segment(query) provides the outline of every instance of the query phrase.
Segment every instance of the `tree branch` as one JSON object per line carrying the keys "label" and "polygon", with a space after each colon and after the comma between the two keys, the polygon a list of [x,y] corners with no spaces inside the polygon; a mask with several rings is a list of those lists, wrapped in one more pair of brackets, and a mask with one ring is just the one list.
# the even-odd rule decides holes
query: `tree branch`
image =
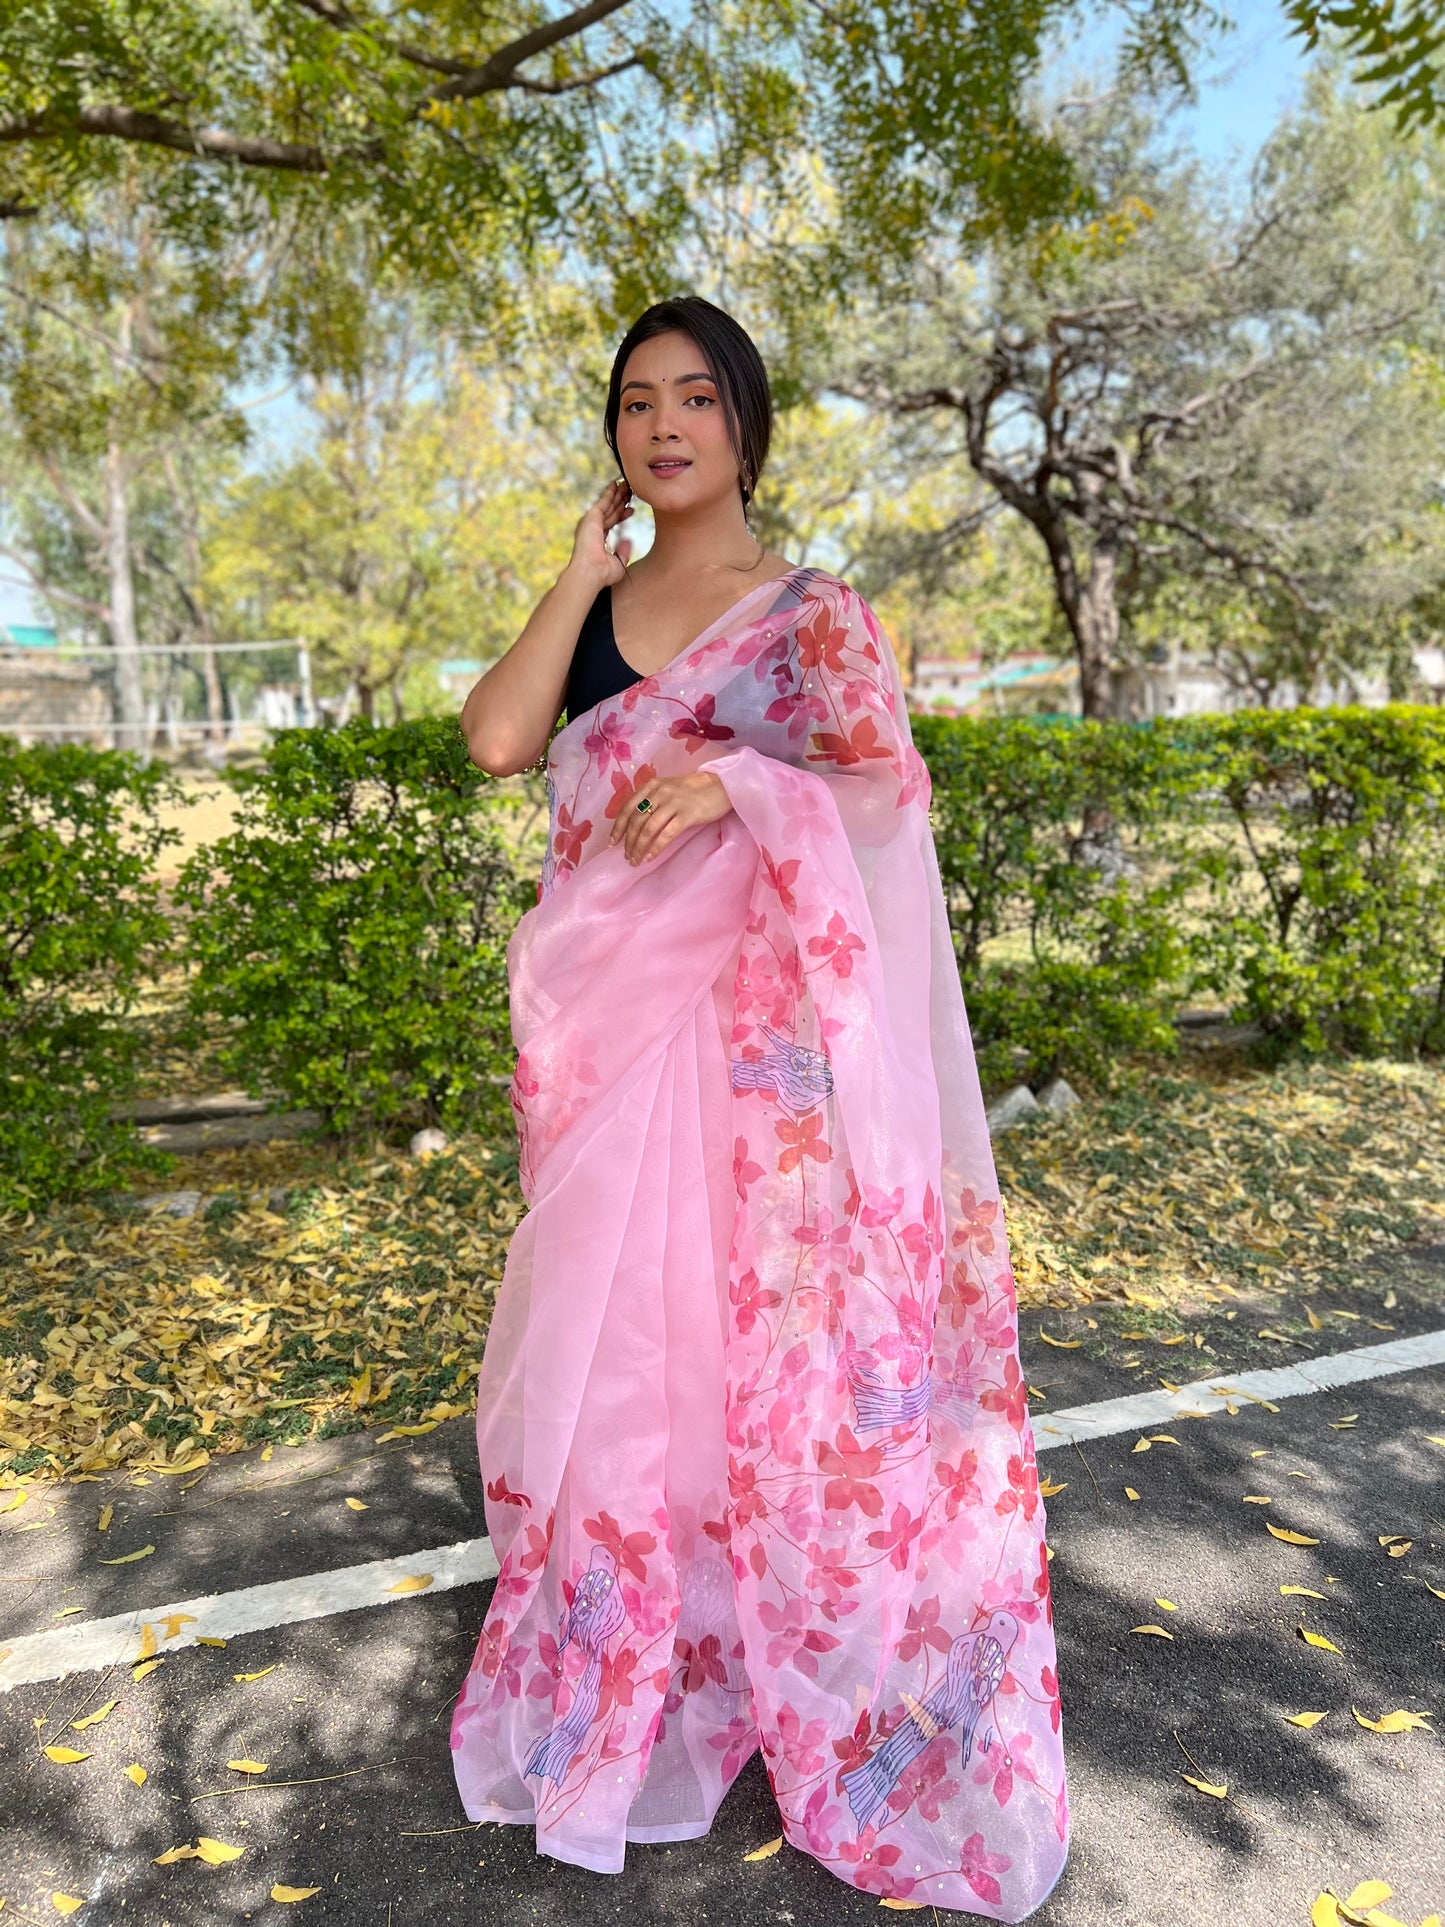
{"label": "tree branch", "polygon": [[[513,40],[490,55],[482,64],[427,91],[419,106],[469,98],[515,85],[526,86],[535,91],[562,91],[561,87],[548,88],[545,84],[518,80],[516,69],[530,57],[582,32],[589,26],[630,4],[632,0],[588,0],[588,3]],[[565,86],[586,84],[576,81]]]}
{"label": "tree branch", "polygon": [[66,115],[51,111],[0,124],[0,144],[65,138],[77,135],[119,139],[136,144],[158,146],[200,158],[226,160],[249,166],[324,175],[329,165],[319,146],[235,135],[220,129],[193,129],[151,113],[113,105],[94,105]]}

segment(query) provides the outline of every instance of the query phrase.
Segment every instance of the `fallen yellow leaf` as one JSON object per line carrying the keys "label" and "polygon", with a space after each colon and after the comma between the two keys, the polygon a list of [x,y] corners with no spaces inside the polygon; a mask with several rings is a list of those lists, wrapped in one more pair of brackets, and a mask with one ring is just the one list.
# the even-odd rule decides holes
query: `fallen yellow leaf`
{"label": "fallen yellow leaf", "polygon": [[138,1550],[114,1559],[103,1560],[99,1562],[104,1565],[111,1566],[135,1562],[154,1553],[156,1549],[153,1545],[148,1545]]}
{"label": "fallen yellow leaf", "polygon": [[274,1662],[273,1665],[256,1672],[235,1674],[233,1677],[237,1683],[250,1683],[263,1678],[276,1669]]}
{"label": "fallen yellow leaf", "polygon": [[274,1446],[269,1444],[263,1448],[260,1454],[260,1459],[262,1463],[267,1463],[272,1460],[274,1453]]}
{"label": "fallen yellow leaf", "polygon": [[102,1532],[108,1530],[114,1515],[114,1507],[108,1504],[101,1510],[97,1524],[97,1529]]}
{"label": "fallen yellow leaf", "polygon": [[1134,1453],[1148,1452],[1151,1448],[1151,1439],[1140,1437],[1132,1449]]}
{"label": "fallen yellow leaf", "polygon": [[1392,1545],[1387,1548],[1387,1556],[1394,1558],[1400,1558],[1411,1550],[1414,1541],[1404,1539]]}
{"label": "fallen yellow leaf", "polygon": [[181,1846],[176,1846],[155,1857],[153,1864],[164,1865],[170,1865],[182,1860],[198,1857],[197,1850],[194,1846],[188,1844]]}
{"label": "fallen yellow leaf", "polygon": [[408,1575],[387,1590],[394,1594],[407,1594],[423,1591],[433,1584],[434,1575],[428,1573]]}
{"label": "fallen yellow leaf", "polygon": [[1192,1786],[1204,1793],[1218,1799],[1226,1799],[1228,1792],[1228,1783],[1213,1784],[1205,1782],[1190,1775],[1181,1773],[1180,1777]]}
{"label": "fallen yellow leaf", "polygon": [[1071,1349],[1078,1348],[1083,1341],[1077,1340],[1062,1340],[1054,1337],[1041,1327],[1039,1327],[1039,1336],[1043,1341],[1053,1347],[1061,1349]]}
{"label": "fallen yellow leaf", "polygon": [[1310,1711],[1297,1714],[1284,1716],[1287,1722],[1306,1729],[1311,1728],[1327,1717],[1327,1713]]}
{"label": "fallen yellow leaf", "polygon": [[1178,1445],[1179,1441],[1171,1435],[1163,1434],[1157,1434],[1155,1435],[1150,1435],[1152,1442],[1159,1443],[1166,1443]]}
{"label": "fallen yellow leaf", "polygon": [[196,1623],[196,1616],[184,1613],[172,1613],[164,1619],[162,1637],[168,1640],[173,1639],[177,1636],[182,1625],[189,1623]]}
{"label": "fallen yellow leaf", "polygon": [[158,1642],[154,1627],[148,1621],[142,1628],[140,1646],[136,1657],[141,1660],[148,1659],[156,1653]]}
{"label": "fallen yellow leaf", "polygon": [[1397,1534],[1377,1536],[1377,1544],[1384,1548],[1400,1542],[1404,1535]]}
{"label": "fallen yellow leaf", "polygon": [[[1353,1716],[1361,1727],[1382,1734],[1395,1734],[1417,1730],[1430,1732],[1429,1719],[1434,1715],[1398,1710],[1381,1716],[1380,1720],[1371,1720],[1352,1707]],[[1388,1897],[1388,1891],[1379,1898]],[[1375,1905],[1374,1901],[1365,1905]],[[1352,1899],[1349,1904],[1356,1904]]]}
{"label": "fallen yellow leaf", "polygon": [[1139,1492],[1130,1486],[1126,1486],[1124,1489],[1126,1497],[1130,1502],[1137,1502],[1140,1498]]}
{"label": "fallen yellow leaf", "polygon": [[112,1699],[94,1712],[84,1717],[71,1722],[72,1730],[85,1730],[98,1724],[108,1717],[118,1703],[118,1699]]}
{"label": "fallen yellow leaf", "polygon": [[1382,1880],[1375,1879],[1359,1883],[1343,1904],[1358,1911],[1365,1911],[1381,1904],[1392,1896],[1392,1887]]}
{"label": "fallen yellow leaf", "polygon": [[18,1488],[10,1498],[0,1505],[0,1513],[7,1513],[22,1508],[27,1502],[29,1494],[25,1488]]}
{"label": "fallen yellow leaf", "polygon": [[208,1865],[217,1866],[239,1859],[245,1850],[243,1847],[229,1845],[213,1838],[201,1836],[197,1839],[195,1851],[197,1856]]}
{"label": "fallen yellow leaf", "polygon": [[769,1841],[759,1848],[748,1853],[743,1856],[744,1862],[757,1862],[771,1858],[779,1852],[783,1843],[783,1838],[781,1835]]}
{"label": "fallen yellow leaf", "polygon": [[1321,1543],[1318,1539],[1297,1533],[1291,1530],[1278,1527],[1267,1520],[1266,1525],[1267,1531],[1278,1540],[1297,1546],[1313,1546]]}
{"label": "fallen yellow leaf", "polygon": [[1334,1896],[1327,1891],[1318,1895],[1311,1908],[1311,1927],[1342,1927],[1341,1919]]}
{"label": "fallen yellow leaf", "polygon": [[1445,1436],[1433,1435],[1425,1435],[1428,1441],[1434,1443],[1438,1446],[1445,1447]]}
{"label": "fallen yellow leaf", "polygon": [[80,1763],[92,1756],[87,1752],[82,1752],[62,1745],[53,1745],[43,1748],[45,1755],[55,1763],[66,1764]]}
{"label": "fallen yellow leaf", "polygon": [[1421,1582],[1426,1585],[1426,1589],[1436,1597],[1445,1601],[1445,1590],[1435,1587],[1427,1582]]}
{"label": "fallen yellow leaf", "polygon": [[358,1512],[369,1508],[367,1504],[359,1499],[351,1496],[347,1496],[344,1502],[348,1508]]}
{"label": "fallen yellow leaf", "polygon": [[1342,1656],[1340,1649],[1325,1637],[1315,1633],[1301,1626],[1297,1630],[1299,1636],[1310,1646],[1335,1653]]}
{"label": "fallen yellow leaf", "polygon": [[1171,1641],[1174,1636],[1161,1626],[1150,1624],[1131,1627],[1131,1633],[1157,1636]]}
{"label": "fallen yellow leaf", "polygon": [[1039,1491],[1042,1497],[1051,1498],[1066,1489],[1068,1482],[1058,1482],[1046,1478],[1040,1481]]}
{"label": "fallen yellow leaf", "polygon": [[1323,1322],[1310,1306],[1306,1306],[1305,1310],[1307,1321],[1311,1329],[1317,1331],[1323,1329]]}
{"label": "fallen yellow leaf", "polygon": [[1303,1596],[1321,1600],[1327,1596],[1313,1589],[1298,1585],[1281,1585],[1279,1591],[1282,1596]]}
{"label": "fallen yellow leaf", "polygon": [[57,1912],[66,1915],[76,1912],[84,1903],[83,1899],[58,1891],[51,1894],[51,1903]]}
{"label": "fallen yellow leaf", "polygon": [[1261,1495],[1244,1495],[1243,1502],[1246,1503],[1260,1505],[1268,1505],[1272,1503],[1272,1497]]}
{"label": "fallen yellow leaf", "polygon": [[161,1656],[147,1660],[138,1664],[133,1667],[132,1676],[134,1682],[139,1682],[159,1667],[165,1663],[165,1657]]}
{"label": "fallen yellow leaf", "polygon": [[397,1425],[379,1435],[378,1443],[401,1437],[414,1437],[423,1435],[436,1428],[439,1421],[432,1420],[413,1425]]}
{"label": "fallen yellow leaf", "polygon": [[1154,1602],[1158,1608],[1172,1612],[1177,1611],[1178,1607],[1172,1602],[1164,1598],[1156,1598]]}
{"label": "fallen yellow leaf", "polygon": [[898,1911],[923,1910],[926,1903],[894,1897],[884,1897],[879,1903],[881,1908]]}
{"label": "fallen yellow leaf", "polygon": [[216,1648],[223,1648],[229,1643],[226,1639],[210,1636],[196,1636],[194,1644]]}
{"label": "fallen yellow leaf", "polygon": [[1270,1449],[1261,1448],[1252,1450],[1249,1455],[1253,1459],[1272,1455]]}
{"label": "fallen yellow leaf", "polygon": [[124,1769],[125,1776],[129,1779],[138,1787],[144,1785],[148,1777],[147,1770],[138,1763],[132,1763]]}
{"label": "fallen yellow leaf", "polygon": [[299,1902],[313,1896],[322,1890],[319,1886],[301,1888],[288,1886],[278,1883],[271,1888],[270,1897],[273,1901],[284,1904]]}
{"label": "fallen yellow leaf", "polygon": [[1156,1341],[1163,1346],[1170,1347],[1185,1343],[1188,1334],[1177,1334],[1167,1337],[1161,1337]]}
{"label": "fallen yellow leaf", "polygon": [[245,1774],[263,1774],[268,1771],[268,1765],[248,1758],[229,1759],[226,1764],[228,1769]]}

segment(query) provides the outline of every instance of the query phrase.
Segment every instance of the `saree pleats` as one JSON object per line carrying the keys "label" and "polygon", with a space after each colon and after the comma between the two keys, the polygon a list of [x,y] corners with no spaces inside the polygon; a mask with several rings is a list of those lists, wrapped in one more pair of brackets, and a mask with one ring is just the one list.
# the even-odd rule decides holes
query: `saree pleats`
{"label": "saree pleats", "polygon": [[[534,1824],[539,1850],[603,1872],[622,1868],[625,1843],[701,1835],[738,1770],[760,1745],[788,1840],[860,1890],[1018,1922],[1050,1891],[1065,1861],[1067,1812],[1044,1531],[1001,1206],[927,815],[928,775],[911,744],[897,671],[871,610],[837,578],[807,569],[760,587],[665,671],[578,718],[555,740],[548,775],[552,830],[538,898],[509,950],[525,1215],[513,1238],[479,1381],[478,1443],[500,1578],[451,1731],[457,1777],[468,1816]],[[704,767],[720,778],[733,809],[634,870],[606,839],[633,789],[651,776]]]}

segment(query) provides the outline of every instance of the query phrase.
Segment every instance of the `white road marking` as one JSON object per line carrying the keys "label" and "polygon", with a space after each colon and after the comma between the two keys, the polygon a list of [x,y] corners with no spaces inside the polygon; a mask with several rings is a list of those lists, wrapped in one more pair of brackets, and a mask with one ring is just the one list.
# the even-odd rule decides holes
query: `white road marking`
{"label": "white road marking", "polygon": [[1278,1368],[1215,1376],[1180,1387],[1176,1393],[1162,1390],[1133,1394],[1084,1406],[1032,1415],[1036,1449],[1040,1451],[1142,1428],[1164,1421],[1216,1412],[1231,1404],[1283,1399],[1337,1389],[1353,1383],[1445,1363],[1445,1329],[1337,1354],[1318,1356]]}
{"label": "white road marking", "polygon": [[[19,1637],[0,1648],[0,1691],[136,1661],[145,1624],[155,1627],[158,1653],[173,1653],[192,1646],[198,1637],[227,1638],[328,1615],[425,1597],[494,1577],[499,1567],[489,1540],[483,1537],[441,1548],[174,1603]],[[1380,1377],[1445,1364],[1445,1329],[1347,1352],[1316,1357],[1276,1369],[1216,1376],[1170,1391],[1141,1393],[1032,1417],[1036,1448],[1042,1451],[1224,1409],[1227,1404],[1305,1396]],[[424,1573],[433,1576],[425,1592],[398,1594],[392,1590],[400,1579]],[[170,1640],[160,1637],[170,1616],[191,1615]]]}
{"label": "white road marking", "polygon": [[[228,1639],[252,1632],[356,1609],[397,1604],[496,1576],[498,1562],[488,1539],[480,1538],[450,1546],[163,1605],[20,1637],[0,1647],[0,1693],[25,1684],[137,1661],[144,1625],[153,1626],[157,1639],[156,1653],[168,1654],[193,1646],[199,1637]],[[397,1593],[392,1590],[401,1579],[430,1573],[432,1582],[423,1592]],[[190,1616],[171,1639],[163,1638],[167,1618]]]}

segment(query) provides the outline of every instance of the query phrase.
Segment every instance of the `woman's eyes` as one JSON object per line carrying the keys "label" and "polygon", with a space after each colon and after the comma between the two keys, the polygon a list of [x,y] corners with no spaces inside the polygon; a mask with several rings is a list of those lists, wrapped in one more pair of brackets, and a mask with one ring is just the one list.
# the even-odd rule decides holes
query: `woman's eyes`
{"label": "woman's eyes", "polygon": [[[703,402],[710,406],[716,405],[716,397],[700,393],[685,398],[684,407],[691,401]],[[636,399],[626,405],[623,412],[632,412],[636,408],[650,405],[640,399]]]}

